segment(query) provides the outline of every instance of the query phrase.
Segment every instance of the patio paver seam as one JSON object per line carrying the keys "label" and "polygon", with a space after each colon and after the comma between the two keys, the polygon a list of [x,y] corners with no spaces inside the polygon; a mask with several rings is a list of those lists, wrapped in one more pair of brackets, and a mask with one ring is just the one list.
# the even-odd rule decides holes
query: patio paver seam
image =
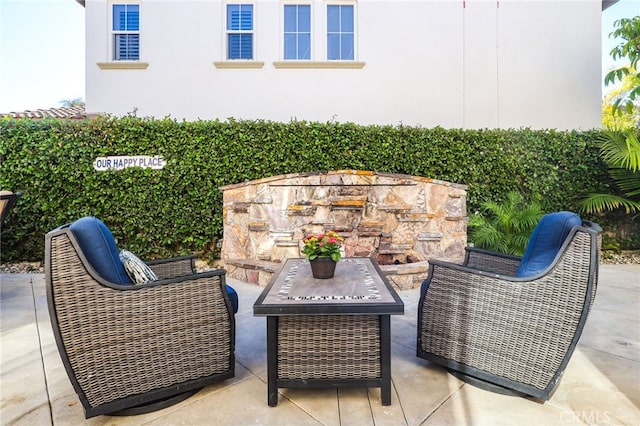
{"label": "patio paver seam", "polygon": [[43,341],[40,321],[38,321],[37,304],[34,286],[33,278],[29,278],[29,284],[34,310],[34,316],[36,332],[38,341],[39,361],[47,397],[47,405],[50,418],[53,424],[54,415],[51,401],[53,397],[50,392],[50,388],[45,365],[44,354]]}
{"label": "patio paver seam", "polygon": [[396,385],[396,382],[392,377],[391,384],[392,382],[393,392],[397,397],[397,404],[399,405],[405,424],[405,425],[409,425],[409,421],[408,421],[406,412],[402,403],[402,401],[399,395],[398,389]]}

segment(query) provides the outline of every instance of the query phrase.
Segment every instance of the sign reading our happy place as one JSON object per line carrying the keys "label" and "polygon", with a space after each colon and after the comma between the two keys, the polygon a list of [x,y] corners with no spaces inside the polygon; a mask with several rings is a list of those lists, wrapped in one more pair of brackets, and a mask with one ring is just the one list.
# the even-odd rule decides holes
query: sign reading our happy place
{"label": "sign reading our happy place", "polygon": [[116,170],[121,170],[127,168],[134,167],[158,169],[163,169],[165,162],[162,156],[109,156],[107,157],[100,157],[96,158],[93,164],[95,170],[99,171]]}

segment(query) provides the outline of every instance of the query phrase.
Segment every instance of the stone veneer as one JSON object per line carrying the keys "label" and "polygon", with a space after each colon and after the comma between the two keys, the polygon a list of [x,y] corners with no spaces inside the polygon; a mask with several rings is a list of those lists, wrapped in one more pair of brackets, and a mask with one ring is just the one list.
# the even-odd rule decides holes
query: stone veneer
{"label": "stone veneer", "polygon": [[341,170],[336,171],[281,175],[222,187],[224,232],[221,256],[229,277],[265,286],[284,259],[301,257],[302,238],[307,234],[335,230],[345,239],[344,250],[346,256],[375,257],[389,280],[400,290],[417,287],[428,274],[428,258],[438,258],[461,262],[467,241],[466,186],[423,177],[367,171]]}

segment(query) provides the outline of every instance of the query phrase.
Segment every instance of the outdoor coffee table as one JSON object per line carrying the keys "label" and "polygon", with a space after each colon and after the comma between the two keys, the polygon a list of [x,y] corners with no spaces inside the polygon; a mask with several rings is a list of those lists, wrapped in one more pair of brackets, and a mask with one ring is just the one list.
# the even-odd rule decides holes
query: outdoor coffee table
{"label": "outdoor coffee table", "polygon": [[276,406],[278,401],[278,388],[328,388],[351,387],[381,387],[381,405],[391,405],[390,315],[404,313],[404,304],[381,272],[375,260],[368,258],[344,258],[337,264],[334,279],[313,279],[308,261],[301,259],[287,259],[254,304],[254,316],[267,316],[268,406]]}

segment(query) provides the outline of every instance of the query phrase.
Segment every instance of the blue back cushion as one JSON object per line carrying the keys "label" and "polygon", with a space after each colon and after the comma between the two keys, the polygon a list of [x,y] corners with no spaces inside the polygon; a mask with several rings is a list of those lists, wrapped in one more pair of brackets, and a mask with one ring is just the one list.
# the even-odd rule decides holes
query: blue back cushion
{"label": "blue back cushion", "polygon": [[237,292],[231,286],[227,285],[226,284],[226,289],[231,303],[233,308],[234,313],[237,313],[239,304]]}
{"label": "blue back cushion", "polygon": [[541,272],[551,265],[566,238],[573,227],[582,225],[582,220],[577,214],[570,212],[563,211],[545,215],[539,222],[531,235],[526,249],[516,274],[517,277],[526,277],[535,275]]}
{"label": "blue back cushion", "polygon": [[106,225],[101,221],[94,217],[84,217],[70,224],[70,228],[77,240],[84,254],[91,265],[101,277],[110,282],[118,284],[133,284],[128,276],[120,259],[119,252],[112,234]]}

